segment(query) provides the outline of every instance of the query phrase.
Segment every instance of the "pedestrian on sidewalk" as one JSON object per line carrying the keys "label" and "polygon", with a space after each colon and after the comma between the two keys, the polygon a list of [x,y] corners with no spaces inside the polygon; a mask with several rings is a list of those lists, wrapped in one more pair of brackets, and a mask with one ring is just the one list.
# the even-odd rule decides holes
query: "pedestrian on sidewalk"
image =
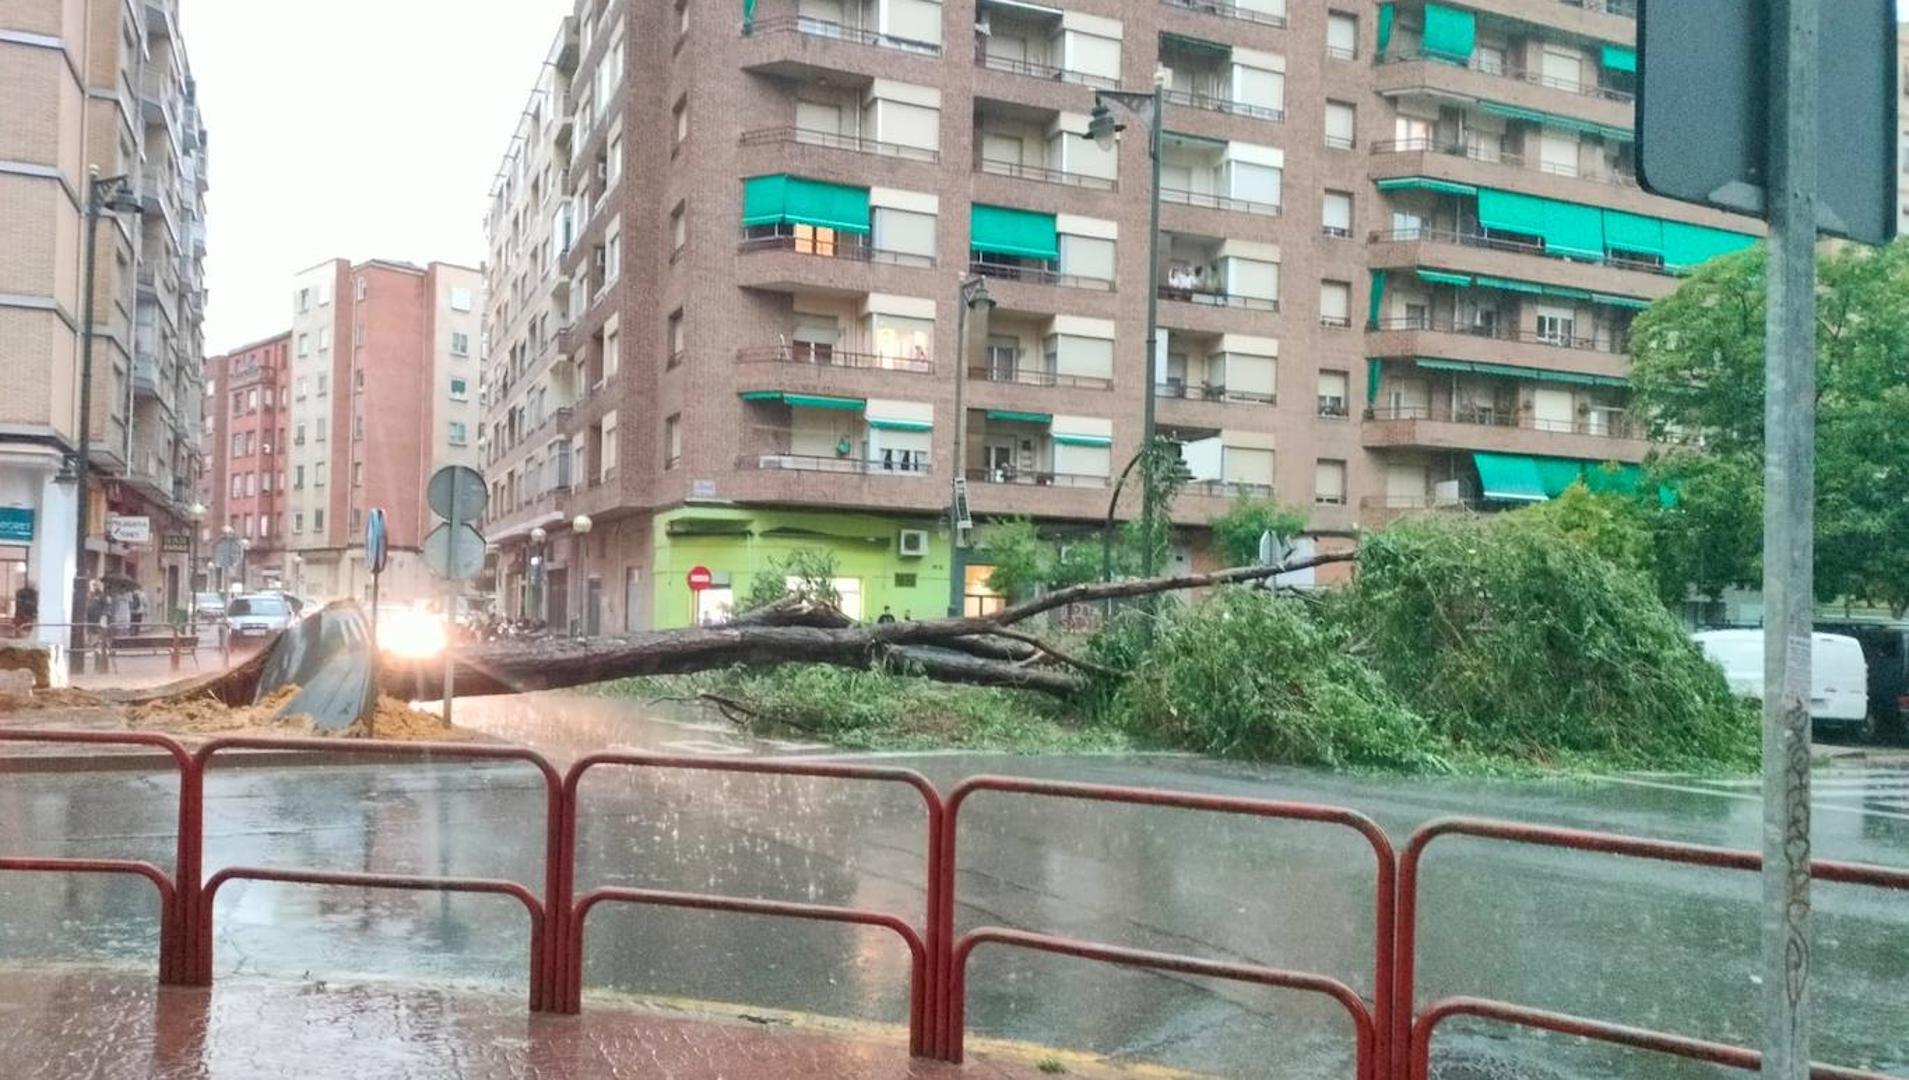
{"label": "pedestrian on sidewalk", "polygon": [[29,630],[37,620],[39,603],[39,593],[30,578],[24,580],[14,597],[13,624],[16,630],[23,635]]}

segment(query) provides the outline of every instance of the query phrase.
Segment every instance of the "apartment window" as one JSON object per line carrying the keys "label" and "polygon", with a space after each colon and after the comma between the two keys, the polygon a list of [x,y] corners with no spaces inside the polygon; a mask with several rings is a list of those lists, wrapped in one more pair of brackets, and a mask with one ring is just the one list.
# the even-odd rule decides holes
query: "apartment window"
{"label": "apartment window", "polygon": [[295,387],[295,396],[297,400],[304,400],[308,392],[308,379],[305,377],[301,377],[296,380]]}
{"label": "apartment window", "polygon": [[600,425],[599,473],[606,480],[614,476],[619,458],[617,442],[617,414],[613,410],[605,413]]}
{"label": "apartment window", "polygon": [[328,392],[328,375],[322,373],[315,376],[315,396],[320,397],[326,396]]}
{"label": "apartment window", "polygon": [[1346,371],[1321,370],[1318,377],[1317,410],[1320,417],[1344,418],[1348,416],[1348,393],[1349,377]]}
{"label": "apartment window", "polygon": [[362,521],[362,509],[354,507],[351,512],[350,526],[351,534],[356,535],[361,534],[363,526]]}
{"label": "apartment window", "polygon": [[244,449],[244,438],[243,434],[233,434],[231,442],[231,455],[235,457],[243,455]]}
{"label": "apartment window", "polygon": [[602,362],[603,372],[606,379],[614,377],[620,368],[620,338],[615,322],[612,321],[606,325],[603,337],[603,355]]}
{"label": "apartment window", "polygon": [[450,352],[453,356],[464,357],[469,356],[469,334],[464,332],[452,332]]}
{"label": "apartment window", "polygon": [[243,520],[243,532],[245,537],[249,539],[255,537],[255,526],[256,524],[254,516],[250,514],[245,514]]}
{"label": "apartment window", "polygon": [[1321,281],[1320,290],[1320,325],[1330,328],[1346,328],[1350,326],[1351,289],[1348,282]]}
{"label": "apartment window", "polygon": [[449,304],[452,310],[462,312],[469,312],[473,310],[474,304],[474,295],[472,289],[464,287],[452,287],[449,291]]}
{"label": "apartment window", "polygon": [[1351,236],[1352,214],[1352,194],[1345,192],[1327,190],[1324,194],[1322,206],[1322,232],[1325,236],[1337,238],[1346,238]]}
{"label": "apartment window", "polygon": [[297,356],[302,357],[308,356],[310,351],[310,335],[306,334],[298,334],[296,344]]}
{"label": "apartment window", "polygon": [[263,403],[266,408],[272,408],[274,404],[274,393],[273,389],[268,387],[263,390]]}
{"label": "apartment window", "polygon": [[468,383],[466,379],[453,377],[449,381],[449,391],[451,400],[461,402],[468,400]]}
{"label": "apartment window", "polygon": [[364,434],[363,418],[362,414],[354,414],[352,418],[352,441],[358,442],[363,440]]}
{"label": "apartment window", "polygon": [[448,441],[450,446],[459,447],[467,446],[467,425],[461,421],[449,421],[448,426]]}
{"label": "apartment window", "polygon": [[298,290],[297,301],[297,309],[299,313],[305,313],[309,311],[311,306],[311,290],[308,288],[302,288]]}
{"label": "apartment window", "polygon": [[249,472],[245,474],[245,497],[251,497],[256,496],[258,491],[257,484],[257,474],[253,472]]}
{"label": "apartment window", "polygon": [[606,187],[615,185],[620,179],[622,169],[623,151],[623,139],[621,131],[617,129],[607,141],[605,154],[606,174]]}
{"label": "apartment window", "polygon": [[293,470],[293,486],[294,490],[302,490],[305,486],[305,466],[301,465],[296,465]]}
{"label": "apartment window", "polygon": [[666,331],[667,367],[672,368],[680,366],[686,358],[686,337],[683,309],[678,308],[667,317]]}
{"label": "apartment window", "polygon": [[303,512],[295,511],[292,516],[292,531],[296,534],[302,534],[304,530],[304,516]]}
{"label": "apartment window", "polygon": [[242,391],[234,391],[232,395],[232,407],[231,411],[234,416],[242,415],[244,407],[244,395]]}
{"label": "apartment window", "polygon": [[1327,28],[1327,53],[1330,58],[1345,60],[1357,59],[1358,51],[1358,21],[1355,15],[1339,12],[1329,12]]}
{"label": "apartment window", "polygon": [[294,445],[299,446],[305,445],[306,439],[306,426],[303,422],[295,425],[294,434]]}
{"label": "apartment window", "polygon": [[1536,327],[1538,339],[1544,343],[1556,345],[1570,345],[1575,337],[1575,312],[1569,309],[1541,306],[1538,310]]}
{"label": "apartment window", "polygon": [[328,422],[326,418],[318,418],[315,422],[315,427],[314,438],[316,442],[324,442],[327,440]]}
{"label": "apartment window", "polygon": [[1342,102],[1328,101],[1326,105],[1325,122],[1325,143],[1330,149],[1352,149],[1356,144],[1356,106]]}
{"label": "apartment window", "polygon": [[351,470],[351,483],[354,488],[363,486],[363,462],[353,462]]}
{"label": "apartment window", "polygon": [[[365,300],[368,295],[368,283],[365,278],[361,277],[354,280],[354,296],[356,300],[361,301]],[[315,528],[322,528],[322,525],[315,525]]]}
{"label": "apartment window", "polygon": [[321,487],[326,486],[328,477],[328,463],[321,461],[314,464],[313,483],[315,487]]}
{"label": "apartment window", "polygon": [[316,533],[322,533],[325,528],[325,511],[322,509],[317,509],[313,511],[312,524],[312,530]]}
{"label": "apartment window", "polygon": [[1580,171],[1580,144],[1576,134],[1552,128],[1544,128],[1539,137],[1541,171],[1555,175],[1578,176]]}
{"label": "apartment window", "polygon": [[261,492],[268,494],[272,491],[273,474],[270,471],[260,474],[259,487]]}
{"label": "apartment window", "polygon": [[331,342],[330,329],[327,327],[321,327],[317,333],[317,348],[321,353],[329,350]]}
{"label": "apartment window", "polygon": [[672,261],[676,258],[686,246],[687,239],[686,224],[686,203],[679,202],[671,212],[670,221],[671,253]]}
{"label": "apartment window", "polygon": [[603,284],[606,285],[618,279],[620,268],[620,227],[614,227],[606,235],[603,247]]}
{"label": "apartment window", "polygon": [[933,258],[936,250],[935,237],[937,220],[936,215],[899,210],[887,207],[877,207],[872,210],[872,244],[877,250]]}
{"label": "apartment window", "polygon": [[230,490],[230,497],[235,498],[243,497],[243,477],[240,473],[231,475]]}
{"label": "apartment window", "polygon": [[672,109],[672,156],[676,153],[688,137],[688,109],[687,94],[678,99]]}
{"label": "apartment window", "polygon": [[1315,503],[1322,505],[1344,505],[1346,501],[1346,462],[1342,460],[1319,459],[1316,463],[1315,474]]}
{"label": "apartment window", "polygon": [[1115,261],[1115,242],[1109,239],[1063,234],[1058,237],[1059,255],[1058,272],[1067,277],[1110,282],[1114,279]]}
{"label": "apartment window", "polygon": [[682,451],[681,414],[668,416],[664,423],[664,440],[665,444],[664,467],[667,470],[676,468],[680,463]]}

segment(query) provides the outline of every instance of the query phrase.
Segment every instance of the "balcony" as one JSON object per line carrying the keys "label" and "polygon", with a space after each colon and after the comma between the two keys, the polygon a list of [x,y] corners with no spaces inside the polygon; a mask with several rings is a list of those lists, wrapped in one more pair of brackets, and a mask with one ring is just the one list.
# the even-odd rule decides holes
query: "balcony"
{"label": "balcony", "polygon": [[981,484],[1044,487],[1087,488],[1108,488],[1111,479],[1104,475],[1062,473],[1003,465],[990,468],[969,469],[966,474],[969,482]]}
{"label": "balcony", "polygon": [[975,170],[989,174],[1098,191],[1111,192],[1117,190],[1117,180],[1017,162],[994,160],[976,157]]}
{"label": "balcony", "polygon": [[933,375],[935,368],[934,363],[926,357],[896,356],[846,350],[819,343],[797,341],[766,347],[740,349],[736,354],[736,364],[791,364],[809,367],[898,372],[921,375]]}
{"label": "balcony", "polygon": [[152,354],[140,353],[134,357],[132,368],[132,382],[134,393],[139,396],[158,400],[161,396],[163,386],[158,358]]}
{"label": "balcony", "polygon": [[975,51],[975,65],[981,68],[1048,81],[1073,84],[1102,89],[1118,88],[1118,80],[1064,68],[1038,60],[1030,60],[991,52],[986,43],[977,43]]}
{"label": "balcony", "polygon": [[976,257],[971,259],[969,266],[971,273],[993,279],[1109,292],[1115,289],[1114,281],[1063,273],[1056,268],[1057,264],[1029,259],[1013,262]]}
{"label": "balcony", "polygon": [[1218,93],[1193,90],[1168,89],[1163,92],[1163,97],[1169,104],[1238,116],[1242,116],[1274,122],[1284,122],[1285,109],[1253,104],[1236,100]]}
{"label": "balcony", "polygon": [[[1273,122],[1285,121],[1284,72],[1244,62],[1257,54],[1222,43],[1163,32],[1159,38],[1159,63],[1171,72],[1169,84],[1162,90],[1165,101],[1172,105]],[[1276,59],[1268,57],[1258,62],[1272,66]]]}
{"label": "balcony", "polygon": [[1159,194],[1161,203],[1213,209],[1272,217],[1278,217],[1284,212],[1281,204],[1261,202],[1208,192],[1200,192],[1162,187]]}
{"label": "balcony", "polygon": [[[1373,163],[1375,179],[1383,179],[1398,176],[1423,176],[1483,184],[1515,182],[1519,179],[1531,180],[1524,155],[1476,143],[1462,143],[1441,139],[1416,138],[1375,142],[1369,152],[1391,160]],[[1628,190],[1639,189],[1639,181],[1633,172],[1617,169],[1566,169],[1542,163],[1536,172],[1544,176],[1583,181]],[[1476,163],[1479,168],[1447,165],[1439,159]],[[1559,198],[1571,194],[1561,188]]]}
{"label": "balcony", "polygon": [[[1541,72],[1506,64],[1487,64],[1475,56],[1465,65],[1465,69],[1490,77],[1540,86],[1570,94],[1629,105],[1635,102],[1635,93],[1580,79],[1574,80],[1548,76]],[[1448,67],[1457,66],[1448,61],[1425,54],[1401,53],[1387,56],[1381,60],[1380,64],[1396,64],[1432,61]]]}
{"label": "balcony", "polygon": [[[1491,236],[1480,232],[1421,227],[1374,231],[1368,234],[1368,263],[1374,268],[1437,267],[1452,271],[1518,279],[1540,278],[1546,285],[1652,300],[1675,291],[1678,272],[1659,263],[1647,263],[1615,257],[1595,262],[1547,251],[1544,244]],[[1548,268],[1533,267],[1526,260],[1533,258],[1545,259]]]}
{"label": "balcony", "polygon": [[933,268],[936,264],[934,257],[875,248],[865,234],[842,232],[799,225],[780,224],[745,228],[737,249],[740,254],[749,255],[767,252],[787,252],[819,258],[868,263],[872,262],[919,268]]}
{"label": "balcony", "polygon": [[1439,401],[1426,404],[1381,404],[1372,408],[1370,420],[1360,429],[1365,447],[1376,449],[1405,447],[1521,453],[1602,461],[1641,461],[1650,449],[1641,425],[1621,408],[1607,406],[1580,408],[1572,418],[1542,419],[1525,409]]}
{"label": "balcony", "polygon": [[1051,370],[1023,366],[1019,363],[1004,361],[984,367],[970,367],[968,376],[972,381],[1049,388],[1056,387],[1103,391],[1112,389],[1113,379],[1106,377],[1061,373]]}
{"label": "balcony", "polygon": [[1228,500],[1240,498],[1272,499],[1276,492],[1273,484],[1242,481],[1212,480],[1193,480],[1187,482],[1181,490],[1186,495],[1222,498]]}
{"label": "balcony", "polygon": [[1277,298],[1223,292],[1217,285],[1201,284],[1173,284],[1163,283],[1158,288],[1159,299],[1210,307],[1235,308],[1276,313],[1281,309]]}
{"label": "balcony", "polygon": [[1589,82],[1561,80],[1516,68],[1485,66],[1475,58],[1465,66],[1414,54],[1382,57],[1376,70],[1374,89],[1385,98],[1406,96],[1474,102],[1490,111],[1526,120],[1532,115],[1562,116],[1575,125],[1588,121],[1614,136],[1629,137],[1634,127],[1633,94]]}
{"label": "balcony", "polygon": [[1179,380],[1170,379],[1156,384],[1156,396],[1161,399],[1216,402],[1273,406],[1277,404],[1277,394],[1239,390],[1229,391],[1225,385],[1220,383],[1189,383]]}
{"label": "balcony", "polygon": [[930,57],[940,57],[943,51],[940,43],[915,40],[808,16],[793,15],[759,19],[743,24],[742,33],[744,37],[769,38],[781,35],[793,35],[812,40],[844,42]]}
{"label": "balcony", "polygon": [[790,144],[823,147],[879,156],[931,163],[939,162],[939,151],[867,138],[789,126],[747,131],[740,137],[740,145],[747,146]]}
{"label": "balcony", "polygon": [[[739,456],[736,467],[740,470],[814,472],[904,478],[925,479],[933,474],[930,462],[909,457],[872,460],[849,456],[776,452]],[[787,437],[789,432],[781,432],[782,436]]]}
{"label": "balcony", "polygon": [[1415,347],[1419,342],[1418,335],[1463,338],[1463,343],[1447,346],[1459,352],[1476,351],[1479,340],[1537,346],[1553,350],[1573,350],[1620,357],[1628,352],[1628,335],[1584,336],[1571,332],[1542,332],[1511,325],[1505,319],[1465,322],[1443,314],[1435,315],[1382,318],[1367,326],[1369,334],[1402,335],[1397,349],[1369,346],[1367,350],[1375,355],[1406,355],[1435,350]]}
{"label": "balcony", "polygon": [[1213,0],[1161,0],[1164,5],[1173,8],[1282,29],[1288,27],[1288,18],[1283,15]]}

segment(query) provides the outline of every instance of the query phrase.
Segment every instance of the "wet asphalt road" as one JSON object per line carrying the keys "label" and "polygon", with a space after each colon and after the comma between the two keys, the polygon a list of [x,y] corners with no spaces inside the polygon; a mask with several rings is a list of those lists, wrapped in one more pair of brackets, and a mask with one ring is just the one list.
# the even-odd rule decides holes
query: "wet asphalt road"
{"label": "wet asphalt road", "polygon": [[[1370,994],[1373,862],[1356,835],[1332,827],[982,794],[964,810],[958,924],[1028,927],[1150,949],[1317,971]],[[1760,1007],[1755,877],[1452,839],[1434,847],[1423,876],[1420,999],[1473,993],[1734,1043],[1754,1044]],[[602,770],[585,781],[579,886],[626,884],[851,905],[921,917],[925,825],[913,792],[780,778]],[[220,770],[208,780],[206,871],[235,863],[505,877],[541,886],[542,782],[518,766],[444,766]],[[1229,1076],[1345,1077],[1349,1071],[1348,1027],[1335,1005],[1296,994],[983,948],[971,967],[970,1030]],[[1758,808],[1741,784],[1669,777],[1562,783],[1363,779],[1172,758],[1029,758],[954,755],[887,758],[946,784],[982,771],[1335,803],[1371,814],[1400,845],[1415,825],[1446,814],[1477,814],[1740,847],[1756,845]],[[585,992],[612,990],[898,1022],[905,1016],[906,955],[883,933],[744,917],[603,906],[590,919]],[[524,914],[509,900],[236,882],[219,894],[216,970],[269,977],[390,976],[439,984],[522,988],[527,944]],[[1817,890],[1817,1057],[1909,1076],[1909,899],[1832,886]],[[0,852],[141,857],[171,865],[172,784],[162,776],[137,773],[0,775]],[[0,959],[150,962],[157,945],[149,886],[106,879],[0,875]],[[645,719],[633,703],[555,695],[459,704],[459,722],[534,744],[559,761],[602,747],[697,753],[817,753],[816,748],[739,739],[722,728]],[[1442,1035],[1437,1056],[1448,1077],[1693,1077],[1725,1074],[1462,1022]],[[1877,765],[1820,771],[1816,839],[1822,857],[1909,866],[1909,767]]]}

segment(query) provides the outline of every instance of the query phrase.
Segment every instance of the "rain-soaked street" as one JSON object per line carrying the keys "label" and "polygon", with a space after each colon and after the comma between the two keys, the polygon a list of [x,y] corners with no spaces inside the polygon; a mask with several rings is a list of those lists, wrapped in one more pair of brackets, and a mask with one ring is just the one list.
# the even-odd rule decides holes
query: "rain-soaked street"
{"label": "rain-soaked street", "polygon": [[[1374,860],[1355,834],[1334,827],[985,794],[964,809],[957,914],[960,929],[992,924],[1054,931],[1129,946],[1320,972],[1371,994]],[[1433,846],[1422,877],[1420,1001],[1465,992],[1741,1044],[1755,1044],[1759,1003],[1755,876],[1452,839]],[[866,907],[921,918],[925,831],[919,797],[907,789],[768,777],[603,768],[584,782],[578,889],[620,883]],[[511,765],[225,768],[208,777],[206,869],[247,864],[541,879],[543,784],[530,770]],[[1331,1003],[1298,995],[984,947],[972,962],[970,1031],[1226,1076],[1348,1076],[1349,1028]],[[966,754],[885,757],[946,785],[986,771],[1340,804],[1371,814],[1400,845],[1418,823],[1449,814],[1485,815],[1746,848],[1756,846],[1758,811],[1753,785],[1666,777],[1563,783],[1341,778],[1302,770],[1232,767],[1189,758],[1037,758]],[[898,1023],[905,1018],[907,959],[890,935],[750,917],[604,906],[589,921],[585,989]],[[218,896],[217,975],[276,979],[390,977],[445,987],[523,990],[527,931],[521,907],[492,898],[232,882]],[[1909,1077],[1909,901],[1827,885],[1818,889],[1816,1056]],[[0,778],[0,852],[140,857],[171,866],[172,783],[161,773],[12,773]],[[151,888],[139,882],[33,875],[0,875],[0,959],[150,964],[157,948]],[[459,704],[460,723],[535,746],[560,762],[600,748],[715,754],[828,754],[812,746],[741,739],[724,728],[642,717],[639,702],[540,694]],[[1842,764],[1819,771],[1817,851],[1826,858],[1909,866],[1909,768]],[[1725,1075],[1461,1021],[1440,1037],[1438,1058],[1455,1077],[1687,1077]]]}

